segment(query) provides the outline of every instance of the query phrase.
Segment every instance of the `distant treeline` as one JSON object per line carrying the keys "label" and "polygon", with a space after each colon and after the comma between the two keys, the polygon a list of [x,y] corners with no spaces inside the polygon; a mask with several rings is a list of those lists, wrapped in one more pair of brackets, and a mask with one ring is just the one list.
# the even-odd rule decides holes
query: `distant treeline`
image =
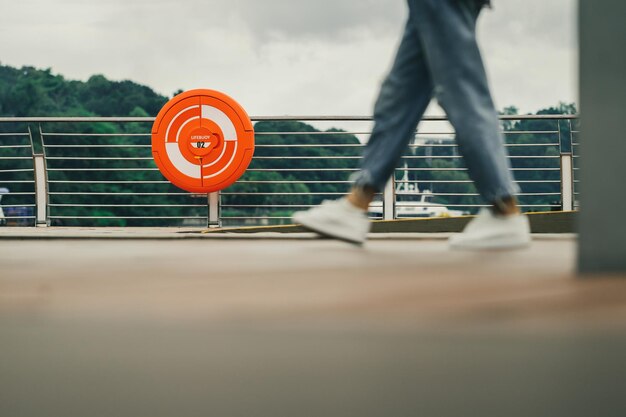
{"label": "distant treeline", "polygon": [[138,117],[151,115],[155,116],[168,98],[155,93],[151,88],[129,81],[110,81],[102,75],[94,75],[85,82],[81,81],[67,80],[61,75],[52,74],[51,69],[42,70],[31,67],[14,68],[9,66],[0,65],[0,116],[134,116]]}
{"label": "distant treeline", "polygon": [[[176,195],[180,190],[168,183],[161,183],[163,178],[158,171],[141,171],[136,168],[155,169],[150,150],[150,124],[85,123],[77,124],[58,123],[45,125],[45,132],[86,133],[96,136],[49,136],[46,144],[83,145],[139,145],[135,147],[47,148],[47,156],[62,158],[48,160],[51,193],[75,193],[50,195],[50,214],[59,217],[54,224],[143,225],[183,224],[186,217],[206,215],[205,200],[187,195]],[[229,188],[225,193],[241,193],[222,197],[223,215],[239,217],[289,217],[293,211],[292,205],[309,206],[348,190],[351,170],[358,167],[359,141],[355,136],[332,128],[319,135],[319,130],[308,124],[292,121],[257,122],[257,144],[270,146],[256,148],[255,159],[241,181]],[[85,82],[69,80],[50,71],[30,67],[16,68],[0,65],[0,116],[155,116],[168,98],[132,81],[111,81],[100,75],[94,75]],[[461,159],[452,158],[456,148],[419,146],[408,151],[401,165],[409,167],[409,179],[423,181],[419,186],[440,194],[436,201],[450,205],[473,205],[481,202],[477,197],[456,195],[475,192],[467,177]],[[539,182],[559,180],[557,170],[532,171],[527,168],[559,168],[558,159],[542,158],[559,155],[558,146],[513,146],[508,149],[512,156],[531,155],[538,158],[512,159],[517,180],[529,181],[521,184],[523,193],[558,194],[560,184]],[[0,147],[0,187],[8,187],[14,195],[6,195],[1,204],[19,205],[33,202],[28,194],[33,184],[19,182],[33,177],[31,172],[8,172],[33,163],[27,160],[11,160],[10,156],[30,156],[30,148]],[[527,120],[502,123],[507,132],[559,132],[564,138],[570,134],[571,123],[551,120]],[[556,133],[518,133],[507,135],[507,143],[521,145],[554,143],[559,141]],[[522,196],[521,202],[535,206],[558,204],[558,196]],[[556,107],[540,110],[537,114],[574,114],[576,110],[573,104],[561,104]],[[38,126],[0,123],[0,132],[24,132],[29,128],[37,130]],[[23,137],[0,136],[0,145],[25,143]],[[127,171],[98,171],[103,168],[128,168]],[[517,114],[517,109],[509,107],[502,113]],[[147,158],[143,160],[115,160],[123,157]],[[322,147],[310,146],[316,144],[351,145]],[[156,218],[148,219],[132,219],[140,216]],[[289,148],[288,144],[306,145]],[[97,220],[83,219],[95,215]],[[433,138],[431,144],[440,143]]]}

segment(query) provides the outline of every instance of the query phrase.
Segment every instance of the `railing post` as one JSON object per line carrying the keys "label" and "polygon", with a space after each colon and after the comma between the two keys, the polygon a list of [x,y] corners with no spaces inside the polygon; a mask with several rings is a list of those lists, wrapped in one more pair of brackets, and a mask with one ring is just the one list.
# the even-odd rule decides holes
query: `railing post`
{"label": "railing post", "polygon": [[208,196],[208,228],[216,228],[221,227],[220,198],[220,194],[218,190],[217,192],[209,193]]}
{"label": "railing post", "polygon": [[560,149],[560,163],[561,185],[561,209],[564,211],[573,211],[574,194],[573,165],[571,130],[568,135],[562,135],[560,124],[560,120],[557,120]]}
{"label": "railing post", "polygon": [[44,154],[33,154],[34,163],[35,183],[36,209],[36,220],[35,225],[38,227],[44,227],[48,226],[48,193],[46,168]]}
{"label": "railing post", "polygon": [[572,153],[561,153],[560,157],[561,173],[561,188],[562,210],[565,211],[573,211],[573,206],[574,195],[573,186],[573,176]]}
{"label": "railing post", "polygon": [[389,180],[386,185],[383,191],[383,220],[394,220],[395,216],[395,172]]}

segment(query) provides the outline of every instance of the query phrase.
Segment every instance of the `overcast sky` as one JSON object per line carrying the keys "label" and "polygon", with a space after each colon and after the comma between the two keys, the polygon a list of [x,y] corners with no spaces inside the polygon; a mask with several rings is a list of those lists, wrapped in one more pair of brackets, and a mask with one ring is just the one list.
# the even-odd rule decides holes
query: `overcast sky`
{"label": "overcast sky", "polygon": [[[0,0],[0,63],[16,66],[28,65],[51,69],[67,78],[86,80],[90,75],[100,73],[114,80],[129,79],[148,86],[169,97],[176,89],[209,88],[220,90],[232,96],[244,106],[251,115],[369,115],[379,86],[389,66],[402,31],[407,12],[404,0],[47,0]],[[525,113],[562,102],[577,101],[576,0],[494,0],[494,9],[485,11],[479,21],[479,38],[498,108],[515,104]]]}

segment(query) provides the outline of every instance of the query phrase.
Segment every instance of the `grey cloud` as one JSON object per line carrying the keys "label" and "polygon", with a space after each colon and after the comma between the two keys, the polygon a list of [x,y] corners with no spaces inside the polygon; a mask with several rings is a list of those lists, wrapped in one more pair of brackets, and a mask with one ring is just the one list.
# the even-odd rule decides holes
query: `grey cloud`
{"label": "grey cloud", "polygon": [[519,43],[533,43],[539,48],[548,45],[556,47],[572,47],[576,45],[576,41],[574,32],[576,17],[576,0],[494,0],[493,16],[488,13],[482,18],[488,21],[490,35],[497,34],[491,41],[503,40],[514,46]]}
{"label": "grey cloud", "polygon": [[[93,73],[102,73],[113,79],[129,78],[168,94],[177,89],[204,85],[232,92],[259,114],[311,112],[368,113],[379,82],[387,68],[399,38],[407,11],[405,0],[49,0],[6,1],[0,16],[0,47],[2,62],[16,66],[28,64],[52,69],[72,78],[86,78]],[[533,110],[572,96],[576,79],[574,60],[576,48],[575,31],[575,0],[494,0],[494,10],[484,14],[479,25],[479,34],[498,100],[502,105],[515,104],[524,109]],[[327,100],[339,96],[341,100]]]}
{"label": "grey cloud", "polygon": [[405,13],[405,6],[404,1],[350,0],[331,0],[299,1],[279,0],[251,1],[239,0],[238,11],[256,34],[265,37],[283,36],[288,37],[310,37],[335,38],[356,30],[362,30],[374,34],[397,29],[398,22],[402,20]]}
{"label": "grey cloud", "polygon": [[[251,30],[256,39],[266,41],[278,38],[334,38],[356,31],[371,33],[381,33],[391,29],[396,31],[406,12],[405,0],[386,1],[374,0],[195,0],[136,0],[131,2],[126,0],[111,0],[106,3],[110,11],[115,10],[117,15],[123,19],[135,19],[138,24],[145,24],[164,17],[181,22],[191,27],[206,26],[221,26],[234,20],[239,21],[243,24],[242,29]],[[61,4],[73,4],[74,0],[60,0]]]}
{"label": "grey cloud", "polygon": [[[406,11],[405,1],[349,0],[261,0],[110,0],[105,2],[66,0],[58,0],[52,5],[42,0],[24,0],[31,3],[28,8],[36,11],[39,22],[74,23],[92,31],[99,31],[98,37],[106,34],[107,39],[120,38],[131,44],[142,38],[158,45],[173,46],[182,38],[187,40],[191,48],[196,47],[197,39],[216,29],[229,31],[235,37],[248,36],[257,48],[276,41],[348,42],[356,37],[362,38],[399,36]],[[25,9],[18,5],[14,9]]]}

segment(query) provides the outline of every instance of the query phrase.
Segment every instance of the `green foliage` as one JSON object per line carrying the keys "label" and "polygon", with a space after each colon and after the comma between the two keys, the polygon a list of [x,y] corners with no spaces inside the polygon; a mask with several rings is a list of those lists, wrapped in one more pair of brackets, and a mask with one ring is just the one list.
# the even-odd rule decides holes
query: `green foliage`
{"label": "green foliage", "polygon": [[[50,123],[42,125],[46,145],[70,145],[62,148],[47,147],[50,188],[50,214],[56,217],[55,224],[74,225],[127,226],[179,225],[194,217],[206,217],[206,197],[184,193],[166,181],[157,170],[150,151],[150,123]],[[350,175],[357,169],[362,145],[355,136],[337,129],[330,129],[322,132],[310,125],[294,121],[264,121],[255,124],[256,142],[255,157],[244,176],[222,194],[222,213],[227,216],[246,217],[276,217],[275,222],[285,222],[295,209],[305,208],[348,192]],[[121,116],[144,117],[156,115],[167,99],[147,87],[128,81],[110,81],[102,75],[94,75],[85,82],[68,80],[48,69],[41,70],[30,67],[16,68],[0,65],[0,116]],[[505,120],[502,124],[516,178],[521,181],[522,194],[537,193],[546,194],[538,196],[523,196],[519,199],[532,209],[543,210],[558,201],[560,188],[558,181],[559,144],[566,146],[577,126],[567,120]],[[453,146],[427,146],[447,144],[434,139],[407,151],[401,165],[409,168],[409,181],[419,181],[420,190],[429,189],[438,195],[437,202],[467,210],[481,202],[475,189],[463,168],[463,162]],[[27,135],[1,135],[0,151],[0,186],[11,188],[11,194],[3,196],[2,204],[29,205],[34,203],[32,180],[32,172],[1,172],[6,169],[32,169],[32,159],[12,160],[8,157],[30,157],[30,141]],[[33,131],[35,151],[40,152],[39,125],[11,124],[0,124],[0,133]],[[561,103],[557,106],[541,110],[537,114],[576,114],[574,104]],[[506,115],[517,115],[518,109],[511,106],[501,112]],[[395,175],[398,180],[404,175],[400,169]],[[26,147],[14,148],[6,145],[22,145]],[[70,147],[84,144],[91,147]],[[125,168],[115,172],[110,168]],[[99,219],[82,219],[95,216]],[[155,218],[136,219],[143,216]]]}
{"label": "green foliage", "polygon": [[148,87],[129,81],[110,81],[102,75],[94,75],[86,82],[66,80],[63,76],[52,74],[51,69],[40,70],[32,67],[13,68],[9,66],[0,65],[0,116],[77,116],[81,115],[114,116],[130,116],[138,107],[143,115],[156,115],[168,98],[156,93]]}
{"label": "green foliage", "polygon": [[[252,173],[256,169],[267,169],[276,171],[295,180],[306,181],[308,189],[313,193],[318,193],[312,200],[313,205],[319,203],[324,197],[347,191],[347,185],[335,181],[347,181],[352,171],[358,167],[358,159],[360,143],[356,137],[336,129],[331,129],[322,134],[312,126],[298,122],[288,121],[286,122],[260,122],[255,125],[257,136],[257,148],[255,152],[255,159],[249,168]],[[323,148],[319,145],[328,145]],[[278,134],[271,132],[283,132]]]}
{"label": "green foliage", "polygon": [[[560,205],[560,151],[571,152],[574,132],[578,130],[577,121],[548,119],[530,119],[502,120],[502,127],[513,172],[521,190],[519,200],[525,211],[545,211],[557,209]],[[409,168],[409,181],[419,181],[420,190],[429,189],[436,195],[436,202],[472,212],[477,210],[476,205],[484,203],[478,195],[461,195],[478,193],[465,171],[459,170],[465,166],[462,159],[456,153],[456,148],[452,147],[453,141],[432,139],[417,147],[406,152],[402,164]],[[559,103],[559,105],[538,111],[537,115],[577,114],[577,110],[574,104]],[[517,107],[512,106],[502,109],[501,115],[519,116]],[[403,174],[401,169],[396,175],[396,179],[401,179]]]}

